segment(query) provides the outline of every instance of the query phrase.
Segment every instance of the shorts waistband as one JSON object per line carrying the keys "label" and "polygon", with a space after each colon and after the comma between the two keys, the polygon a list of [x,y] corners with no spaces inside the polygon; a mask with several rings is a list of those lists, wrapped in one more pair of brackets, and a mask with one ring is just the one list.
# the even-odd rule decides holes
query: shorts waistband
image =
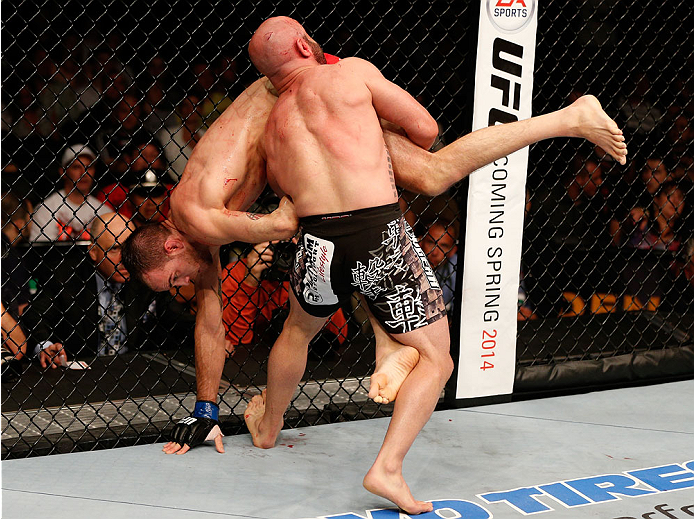
{"label": "shorts waistband", "polygon": [[394,203],[386,205],[349,211],[341,213],[334,213],[319,215],[313,215],[306,217],[300,218],[300,225],[303,230],[309,232],[315,232],[323,236],[337,236],[357,232],[373,226],[384,225],[396,219],[401,216],[401,210],[398,203]]}

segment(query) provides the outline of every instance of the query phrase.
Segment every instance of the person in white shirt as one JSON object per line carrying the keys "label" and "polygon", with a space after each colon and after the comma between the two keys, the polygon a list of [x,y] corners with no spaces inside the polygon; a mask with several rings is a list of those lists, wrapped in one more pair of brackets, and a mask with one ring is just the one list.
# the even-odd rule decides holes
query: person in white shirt
{"label": "person in white shirt", "polygon": [[30,237],[31,242],[69,241],[73,240],[88,239],[88,229],[95,216],[107,214],[111,210],[90,194],[95,179],[97,154],[84,144],[74,144],[66,148],[61,159],[60,173],[63,184],[63,188],[53,193],[37,206],[32,216],[33,224]]}

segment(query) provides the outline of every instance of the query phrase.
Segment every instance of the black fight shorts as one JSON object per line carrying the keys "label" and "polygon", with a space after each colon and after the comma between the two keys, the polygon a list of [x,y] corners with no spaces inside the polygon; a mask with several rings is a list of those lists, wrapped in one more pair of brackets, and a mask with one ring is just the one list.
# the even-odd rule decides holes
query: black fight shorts
{"label": "black fight shorts", "polygon": [[358,210],[345,213],[312,216],[300,219],[300,238],[293,264],[290,270],[290,284],[302,308],[309,314],[316,317],[328,317],[344,304],[356,290],[365,296],[372,311],[383,327],[390,333],[406,333],[434,322],[446,315],[442,292],[434,273],[408,224],[403,218],[398,203],[385,206]]}

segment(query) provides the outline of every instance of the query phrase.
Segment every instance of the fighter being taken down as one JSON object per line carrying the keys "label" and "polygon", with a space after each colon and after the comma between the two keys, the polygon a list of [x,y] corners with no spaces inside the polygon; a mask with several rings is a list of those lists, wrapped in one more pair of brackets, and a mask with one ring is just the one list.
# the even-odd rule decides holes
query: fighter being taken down
{"label": "fighter being taken down", "polygon": [[[221,432],[217,426],[218,410],[216,400],[226,355],[222,318],[219,246],[235,241],[253,243],[290,238],[298,229],[298,220],[291,201],[283,197],[277,210],[267,216],[245,212],[265,188],[266,180],[263,134],[268,116],[277,99],[267,78],[260,78],[246,89],[220,116],[197,144],[178,185],[171,196],[169,219],[162,223],[143,226],[133,233],[123,249],[123,260],[129,272],[155,290],[162,291],[194,281],[198,306],[195,336],[197,400],[192,422],[177,425],[164,452],[182,454],[206,439],[214,439],[218,451],[223,452]],[[430,196],[438,195],[480,167],[540,140],[557,137],[584,138],[599,146],[624,165],[627,151],[621,131],[593,96],[584,96],[564,109],[528,119],[481,129],[466,135],[433,154],[417,146],[395,128],[384,129],[384,137],[391,156],[397,184],[410,191]],[[371,379],[370,397],[379,402],[388,402],[396,397],[399,386],[417,362],[417,352],[394,341],[376,323],[376,367]],[[326,62],[318,49],[319,61]]]}

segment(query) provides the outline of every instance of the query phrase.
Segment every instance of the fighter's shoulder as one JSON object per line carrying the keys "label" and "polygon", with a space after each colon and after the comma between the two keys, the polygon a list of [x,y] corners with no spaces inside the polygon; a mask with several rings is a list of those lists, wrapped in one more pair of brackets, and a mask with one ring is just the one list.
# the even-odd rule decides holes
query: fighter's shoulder
{"label": "fighter's shoulder", "polygon": [[348,76],[353,79],[360,79],[368,81],[370,80],[377,80],[383,77],[379,69],[369,61],[356,57],[352,57],[339,60],[341,61],[333,66],[340,67],[343,74]]}
{"label": "fighter's shoulder", "polygon": [[334,65],[341,68],[356,68],[374,70],[379,70],[373,64],[366,60],[358,57],[348,57],[340,60],[340,61]]}

